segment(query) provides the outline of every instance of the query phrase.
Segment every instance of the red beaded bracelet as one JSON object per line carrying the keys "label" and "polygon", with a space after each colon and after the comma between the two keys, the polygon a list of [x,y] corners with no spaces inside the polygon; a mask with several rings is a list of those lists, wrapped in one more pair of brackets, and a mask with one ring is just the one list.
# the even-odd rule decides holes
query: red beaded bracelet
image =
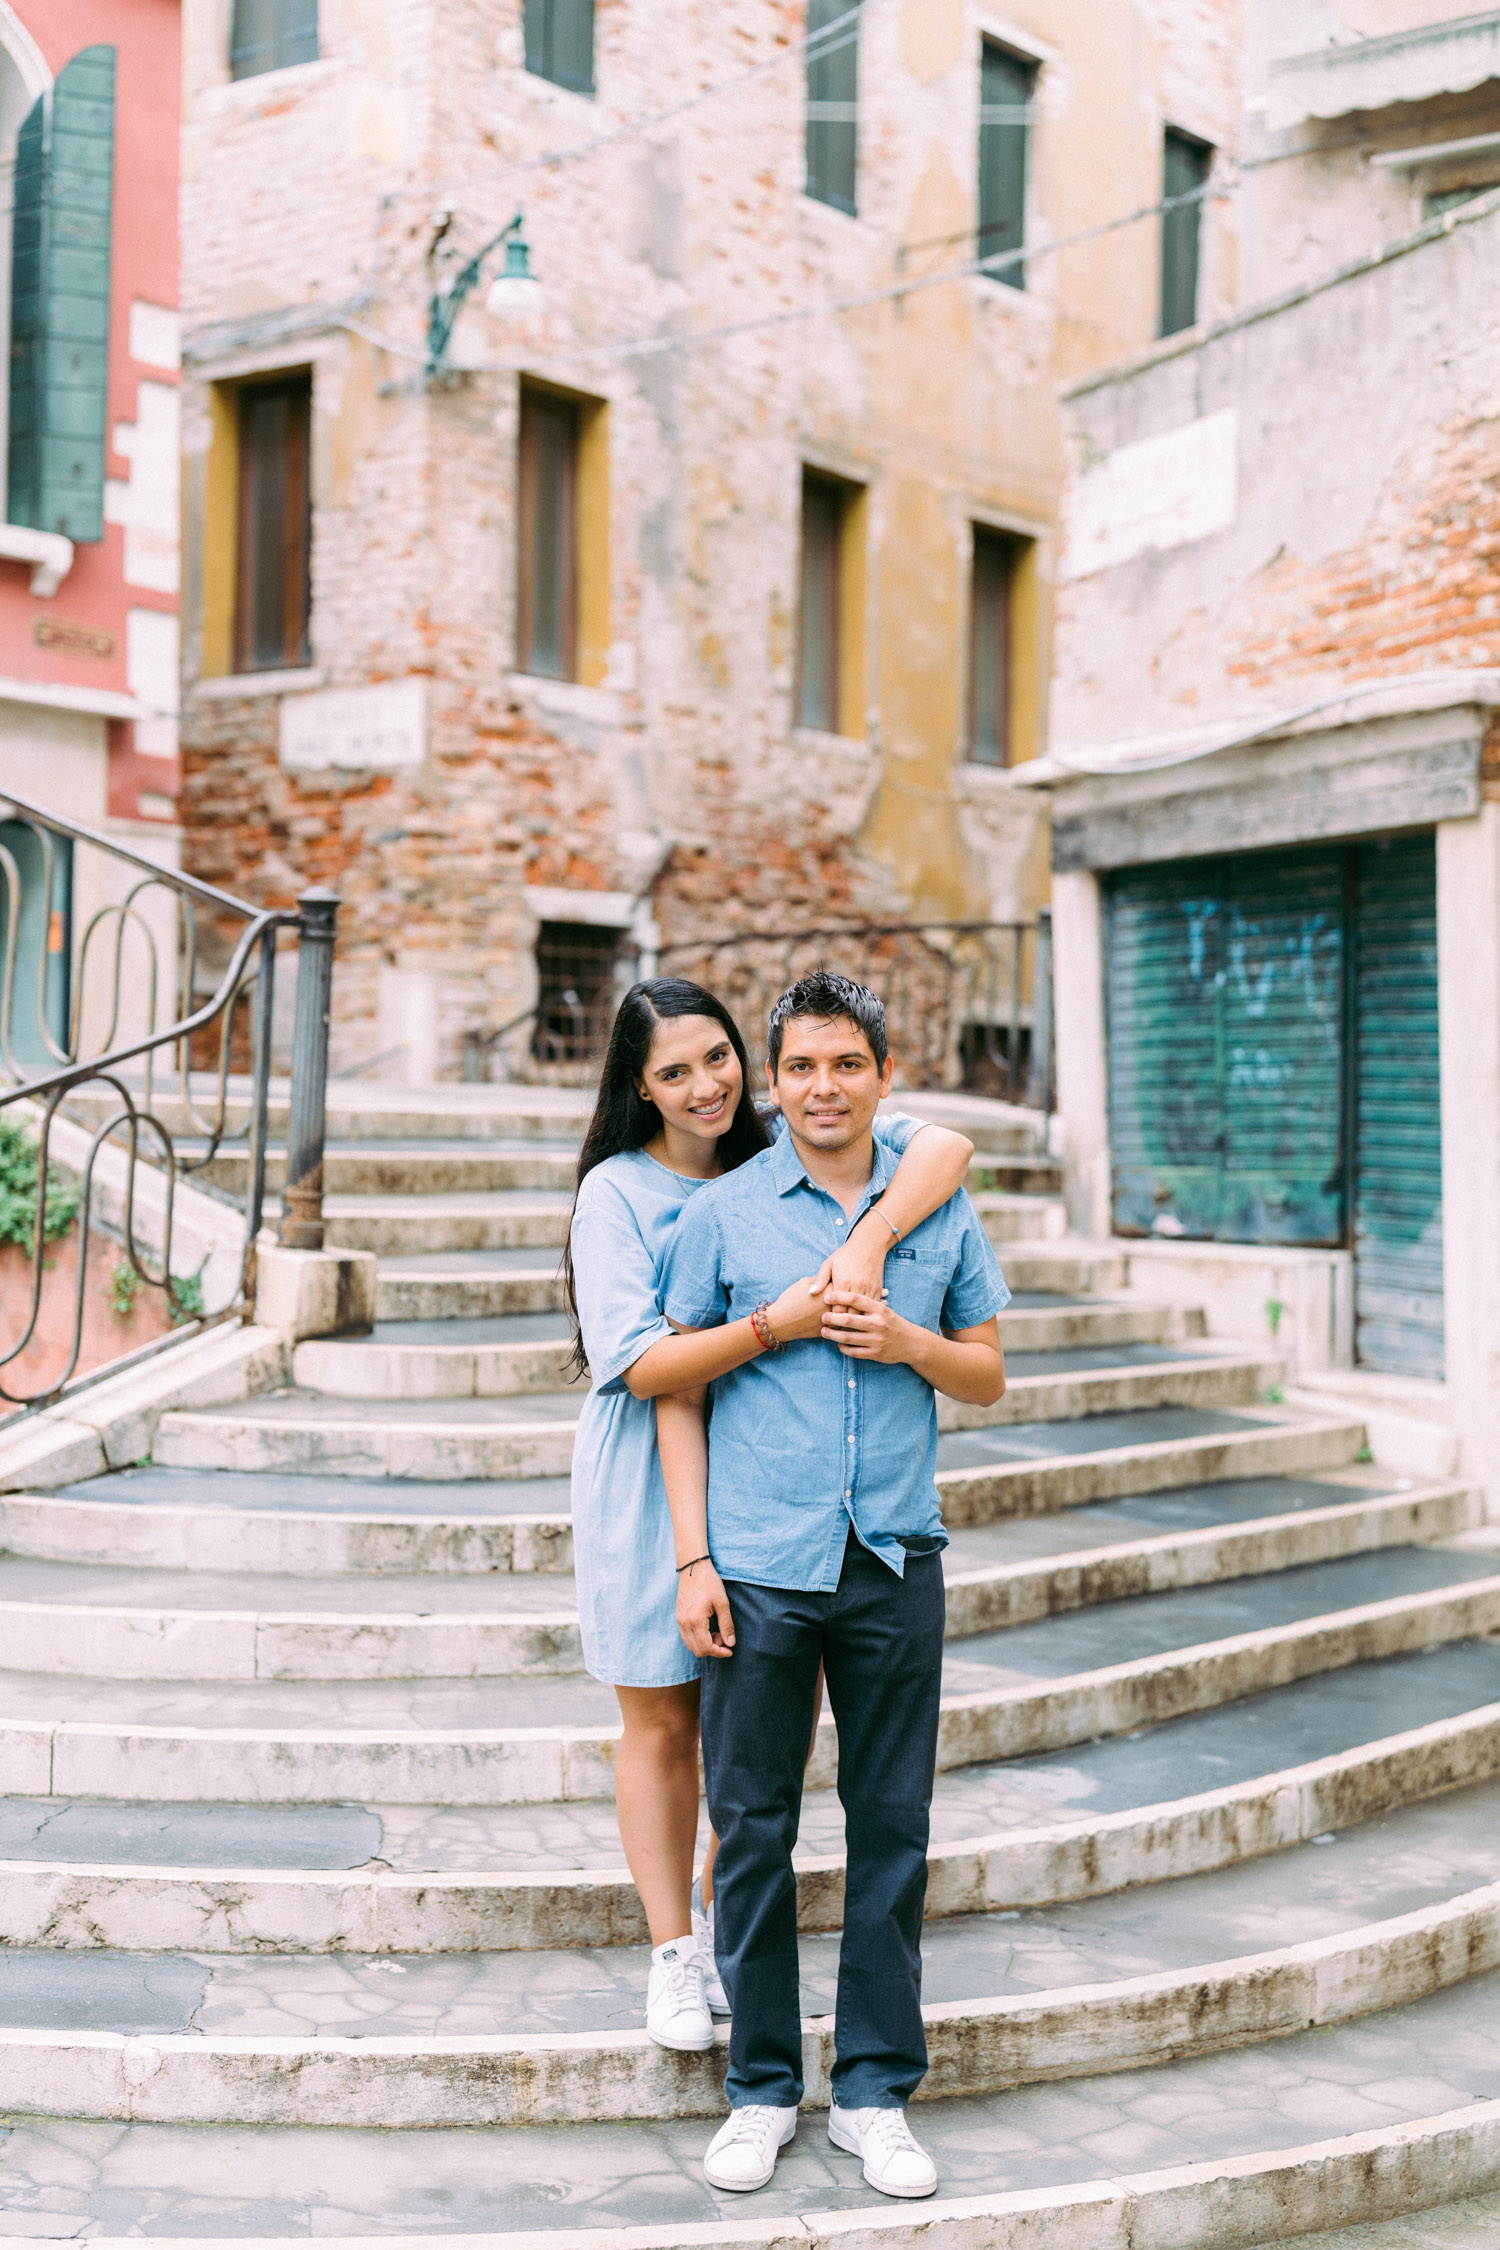
{"label": "red beaded bracelet", "polygon": [[749,1315],[753,1332],[764,1350],[768,1352],[775,1352],[782,1348],[780,1339],[776,1335],[769,1320],[769,1302],[761,1301]]}

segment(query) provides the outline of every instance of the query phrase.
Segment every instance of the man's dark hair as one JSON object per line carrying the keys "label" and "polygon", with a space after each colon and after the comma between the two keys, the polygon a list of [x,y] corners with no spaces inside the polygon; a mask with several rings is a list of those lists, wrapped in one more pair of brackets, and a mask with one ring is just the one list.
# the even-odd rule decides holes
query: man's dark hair
{"label": "man's dark hair", "polygon": [[785,1025],[793,1018],[809,1017],[829,1021],[847,1019],[866,1037],[878,1069],[883,1069],[889,1051],[884,1004],[872,990],[837,972],[820,967],[796,982],[781,995],[771,1011],[767,1040],[768,1072],[774,1076],[779,1066]]}

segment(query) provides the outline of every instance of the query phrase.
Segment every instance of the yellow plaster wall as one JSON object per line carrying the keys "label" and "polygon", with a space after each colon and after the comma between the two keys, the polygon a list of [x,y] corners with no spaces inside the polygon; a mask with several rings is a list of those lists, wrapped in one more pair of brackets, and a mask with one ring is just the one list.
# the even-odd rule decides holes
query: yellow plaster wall
{"label": "yellow plaster wall", "polygon": [[204,677],[223,677],[234,670],[238,479],[238,411],[236,386],[216,383],[209,388],[210,440],[204,470],[199,546],[202,671]]}
{"label": "yellow plaster wall", "polygon": [[602,685],[608,668],[611,629],[610,610],[611,571],[608,409],[600,400],[581,400],[576,492],[577,613],[576,626],[576,665],[578,681],[587,685]]}

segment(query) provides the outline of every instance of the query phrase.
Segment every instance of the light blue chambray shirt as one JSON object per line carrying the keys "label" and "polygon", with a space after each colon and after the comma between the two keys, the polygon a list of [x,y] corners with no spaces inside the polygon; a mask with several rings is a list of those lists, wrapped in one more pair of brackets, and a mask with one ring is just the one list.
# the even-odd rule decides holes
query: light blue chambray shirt
{"label": "light blue chambray shirt", "polygon": [[[710,1427],[708,1527],[712,1555],[721,1577],[793,1590],[832,1590],[838,1582],[850,1521],[864,1544],[901,1576],[909,1538],[927,1548],[945,1544],[935,1484],[937,1421],[934,1391],[912,1368],[847,1358],[832,1344],[816,1337],[761,1356],[713,1383]],[[821,1263],[889,1184],[898,1161],[877,1139],[870,1185],[849,1221],[834,1198],[809,1179],[789,1133],[770,1149],[697,1193],[674,1227],[661,1278],[665,1312],[683,1327],[703,1328],[743,1316]],[[886,1255],[885,1278],[893,1310],[932,1331],[975,1328],[1002,1309],[1010,1295],[979,1219],[961,1190]]]}

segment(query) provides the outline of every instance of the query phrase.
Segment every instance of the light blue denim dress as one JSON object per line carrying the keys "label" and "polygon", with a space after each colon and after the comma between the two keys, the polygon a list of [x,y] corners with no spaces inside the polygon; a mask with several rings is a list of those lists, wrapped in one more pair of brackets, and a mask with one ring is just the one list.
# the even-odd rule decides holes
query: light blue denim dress
{"label": "light blue denim dress", "polygon": [[[676,1584],[674,1540],[657,1450],[655,1401],[634,1398],[623,1375],[652,1344],[674,1332],[660,1311],[659,1282],[673,1226],[689,1198],[705,1183],[670,1172],[640,1150],[611,1157],[588,1174],[579,1192],[571,1233],[578,1310],[592,1384],[577,1426],[572,1465],[572,1509],[577,1597],[585,1665],[593,1676],[612,1685],[650,1688],[697,1680],[701,1666],[682,1641],[675,1622]],[[878,1119],[877,1136],[899,1157],[922,1121],[895,1113]],[[766,1121],[773,1133],[785,1129],[779,1113]]]}

